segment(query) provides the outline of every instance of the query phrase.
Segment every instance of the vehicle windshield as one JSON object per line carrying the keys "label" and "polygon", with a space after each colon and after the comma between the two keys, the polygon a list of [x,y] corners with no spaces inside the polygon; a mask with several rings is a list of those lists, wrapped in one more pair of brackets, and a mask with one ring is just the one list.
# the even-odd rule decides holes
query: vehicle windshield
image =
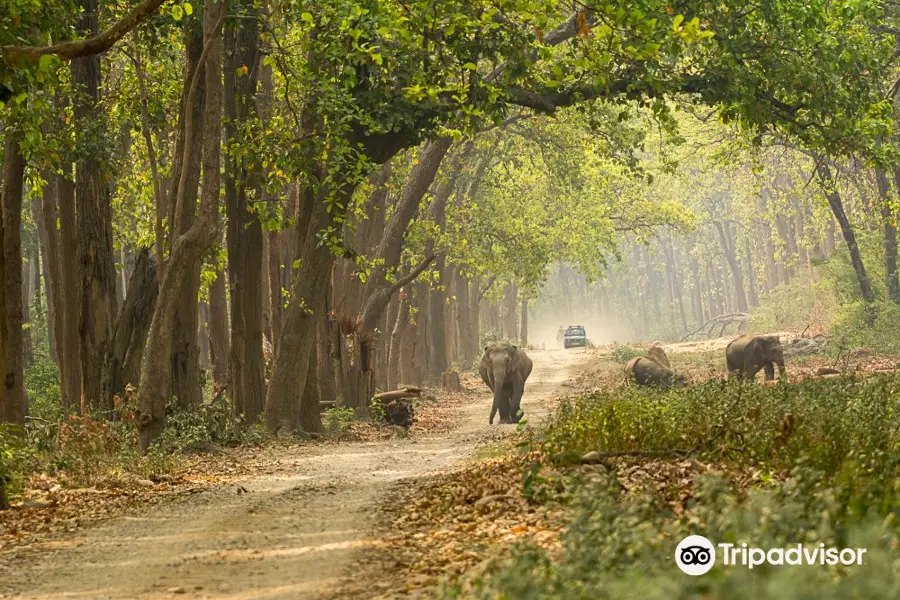
{"label": "vehicle windshield", "polygon": [[583,327],[569,327],[566,332],[566,336],[585,336],[585,331]]}

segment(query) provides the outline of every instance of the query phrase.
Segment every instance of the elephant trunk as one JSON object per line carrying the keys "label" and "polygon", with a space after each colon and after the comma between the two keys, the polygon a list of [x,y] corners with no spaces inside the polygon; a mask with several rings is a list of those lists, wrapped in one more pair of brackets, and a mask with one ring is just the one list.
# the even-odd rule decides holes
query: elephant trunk
{"label": "elephant trunk", "polygon": [[511,417],[509,413],[509,399],[504,390],[507,374],[505,366],[494,366],[494,395],[493,399],[494,405],[499,410],[501,423],[508,422]]}

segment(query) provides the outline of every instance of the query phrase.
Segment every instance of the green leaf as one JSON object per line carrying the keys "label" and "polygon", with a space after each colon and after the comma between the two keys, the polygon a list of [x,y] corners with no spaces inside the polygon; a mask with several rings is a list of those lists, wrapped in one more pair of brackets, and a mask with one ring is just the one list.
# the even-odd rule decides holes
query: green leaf
{"label": "green leaf", "polygon": [[315,23],[314,22],[313,16],[308,12],[303,12],[301,15],[301,19],[311,24]]}
{"label": "green leaf", "polygon": [[181,5],[176,4],[172,6],[171,11],[172,16],[175,21],[180,21],[184,15],[184,11]]}
{"label": "green leaf", "polygon": [[680,14],[674,17],[673,22],[673,31],[677,33],[680,29],[680,25],[683,21],[684,20],[684,16]]}
{"label": "green leaf", "polygon": [[60,62],[56,55],[49,54],[45,54],[40,57],[39,62],[39,70],[45,72],[49,72]]}
{"label": "green leaf", "polygon": [[193,8],[191,3],[187,2],[186,1],[183,5],[184,12],[189,16],[193,14]]}

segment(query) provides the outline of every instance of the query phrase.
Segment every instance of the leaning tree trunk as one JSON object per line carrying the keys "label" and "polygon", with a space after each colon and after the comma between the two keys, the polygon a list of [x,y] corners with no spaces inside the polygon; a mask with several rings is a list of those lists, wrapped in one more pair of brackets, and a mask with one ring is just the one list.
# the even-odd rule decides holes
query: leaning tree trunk
{"label": "leaning tree trunk", "polygon": [[[357,321],[358,325],[356,336],[358,341],[357,358],[352,367],[355,374],[348,373],[348,382],[366,382],[365,369],[372,368],[375,354],[374,334],[376,326],[387,307],[393,294],[409,281],[391,285],[385,278],[389,270],[400,266],[405,232],[418,211],[422,199],[433,182],[452,143],[451,138],[441,138],[424,144],[417,155],[417,159],[406,180],[379,242],[376,257],[380,263],[369,279]],[[444,331],[436,327],[430,331],[437,338],[429,341],[429,351],[438,354],[430,363],[436,366],[423,374],[425,379],[434,378],[434,370],[442,365],[446,371],[446,360]],[[434,218],[439,226],[443,225],[447,199],[452,191],[453,181],[441,183],[435,193]],[[344,398],[346,404],[354,408],[362,408],[369,398],[368,389],[360,389]],[[433,259],[434,242],[429,240],[426,247],[427,263]],[[443,307],[441,303],[440,317],[430,314],[428,318],[443,321]],[[442,302],[443,296],[438,293],[439,298],[434,299],[435,303]],[[451,169],[455,178],[456,164]],[[429,314],[435,306],[429,304]]]}
{"label": "leaning tree trunk", "polygon": [[0,278],[3,282],[3,289],[0,294],[0,365],[3,365],[4,380],[0,390],[0,421],[24,425],[27,408],[27,401],[23,378],[22,359],[21,284],[21,257],[20,248],[21,206],[23,190],[25,162],[20,149],[20,133],[7,130],[4,151],[2,189],[2,215],[0,219],[0,239],[2,250],[0,260]]}
{"label": "leaning tree trunk", "polygon": [[[265,375],[263,351],[263,303],[261,274],[263,270],[263,234],[259,219],[251,210],[253,197],[260,198],[261,186],[258,162],[232,151],[226,169],[225,199],[228,222],[227,232],[228,264],[231,304],[231,391],[237,410],[245,415],[249,423],[256,422],[262,414],[265,401]],[[250,144],[250,140],[242,138],[245,127],[251,120],[256,109],[260,61],[259,44],[259,11],[250,0],[241,0],[238,26],[226,30],[225,94],[226,100],[226,137],[238,146]]]}
{"label": "leaning tree trunk", "polygon": [[[860,253],[855,233],[845,213],[840,195],[835,186],[830,168],[826,163],[821,163],[819,169],[819,175],[825,195],[831,209],[839,224],[848,249],[863,299],[867,305],[872,305],[876,299]],[[867,318],[870,325],[874,322],[874,314],[870,309]]]}
{"label": "leaning tree trunk", "polygon": [[119,314],[110,353],[108,357],[103,388],[108,404],[114,405],[113,396],[125,397],[124,393],[128,384],[139,390],[143,354],[159,290],[157,264],[156,257],[148,247],[139,252],[134,270],[130,279],[127,293]]}
{"label": "leaning tree trunk", "polygon": [[[167,396],[171,375],[171,357],[176,309],[182,293],[192,273],[200,269],[203,255],[216,238],[220,181],[220,157],[222,101],[222,54],[219,28],[225,16],[226,3],[215,0],[206,0],[204,11],[204,57],[199,61],[205,68],[206,98],[202,123],[196,123],[204,130],[202,194],[198,214],[188,231],[175,239],[154,312],[140,398],[140,449],[144,454],[161,433],[165,425]],[[176,197],[177,204],[184,201],[183,181],[179,181]],[[186,131],[195,126],[192,122],[186,122]],[[182,158],[186,163],[190,158],[186,156]]]}
{"label": "leaning tree trunk", "polygon": [[[103,369],[109,343],[112,339],[117,311],[115,262],[113,253],[111,195],[108,186],[109,174],[104,172],[100,157],[95,153],[86,153],[77,163],[75,184],[77,208],[78,254],[80,258],[81,291],[80,336],[80,353],[82,373],[82,408],[101,406],[103,399],[102,389]],[[71,65],[72,84],[78,90],[74,104],[74,125],[79,147],[85,147],[94,142],[81,137],[95,136],[104,117],[100,102],[101,77],[99,55],[92,55],[74,59]],[[99,33],[99,0],[80,0],[82,12],[77,28],[79,33],[89,37]],[[109,411],[112,406],[102,406]]]}
{"label": "leaning tree trunk", "polygon": [[[205,99],[205,86],[203,82],[203,68],[199,64],[203,46],[203,37],[192,33],[190,25],[186,23],[184,39],[186,62],[179,131],[175,156],[183,156],[186,151],[191,159],[184,162],[186,169],[184,176],[184,201],[177,205],[174,198],[170,201],[173,217],[170,224],[175,236],[184,234],[193,223],[199,188],[203,134],[201,128],[193,127],[188,139],[184,127],[186,110],[192,110],[192,123],[199,123],[202,118]],[[198,296],[201,282],[199,270],[191,273],[182,292],[176,315],[172,359],[172,388],[170,396],[177,398],[179,405],[184,408],[200,406],[202,399],[199,361],[200,357]],[[187,98],[194,73],[199,70],[198,83],[193,106],[187,107]],[[177,160],[172,173],[176,181],[181,180],[181,163]]]}

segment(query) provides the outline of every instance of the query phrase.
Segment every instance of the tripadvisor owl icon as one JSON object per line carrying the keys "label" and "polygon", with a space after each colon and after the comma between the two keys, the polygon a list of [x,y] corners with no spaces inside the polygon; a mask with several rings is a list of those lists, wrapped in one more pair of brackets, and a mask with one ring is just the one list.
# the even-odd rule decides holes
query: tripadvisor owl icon
{"label": "tripadvisor owl icon", "polygon": [[676,563],[681,570],[685,573],[693,576],[702,575],[711,570],[715,563],[716,554],[714,545],[705,537],[697,535],[692,535],[683,539],[678,545],[676,549],[675,556]]}

